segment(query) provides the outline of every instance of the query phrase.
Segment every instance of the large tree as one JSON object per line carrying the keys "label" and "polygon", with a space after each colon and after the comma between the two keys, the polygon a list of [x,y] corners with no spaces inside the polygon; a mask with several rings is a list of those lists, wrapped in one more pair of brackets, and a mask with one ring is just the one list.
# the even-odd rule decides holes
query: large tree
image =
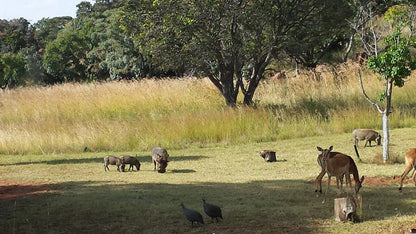
{"label": "large tree", "polygon": [[86,55],[90,48],[89,40],[86,36],[84,31],[80,30],[73,30],[74,25],[68,25],[63,31],[58,34],[58,37],[47,45],[43,61],[44,67],[48,75],[48,79],[44,81],[47,83],[56,83],[78,81],[83,81],[86,77]]}
{"label": "large tree", "polygon": [[[182,69],[183,71],[192,67],[206,75],[222,94],[228,106],[235,106],[240,89],[244,96],[244,104],[251,105],[256,90],[271,59],[283,51],[289,40],[293,42],[296,37],[303,37],[312,31],[311,25],[320,25],[324,27],[324,16],[330,13],[334,16],[333,11],[342,7],[333,8],[334,4],[342,5],[344,1],[320,0],[303,1],[299,0],[285,0],[281,1],[265,0],[237,0],[149,1],[130,0],[126,7],[126,14],[123,18],[125,29],[147,47],[145,54],[151,54],[162,66]],[[324,40],[329,39],[326,33]],[[323,34],[314,34],[318,37]]]}
{"label": "large tree", "polygon": [[72,17],[66,16],[65,17],[43,18],[34,24],[33,26],[35,29],[35,37],[39,45],[40,49],[45,49],[46,45],[50,42],[56,39],[59,31],[63,29],[67,23],[71,22],[73,20]]}
{"label": "large tree", "polygon": [[24,58],[21,54],[16,54],[9,52],[4,54],[0,54],[0,88],[4,89],[14,85],[18,83],[20,78],[24,75],[25,71],[25,66],[26,62]]}

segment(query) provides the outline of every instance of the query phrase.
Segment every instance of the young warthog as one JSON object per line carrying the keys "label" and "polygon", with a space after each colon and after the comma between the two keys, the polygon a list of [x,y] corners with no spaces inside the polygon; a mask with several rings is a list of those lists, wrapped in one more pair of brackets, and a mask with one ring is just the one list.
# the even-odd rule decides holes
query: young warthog
{"label": "young warthog", "polygon": [[152,151],[152,160],[154,164],[154,169],[155,171],[157,166],[157,170],[159,173],[163,173],[166,172],[166,168],[169,161],[168,160],[169,155],[165,149],[161,147],[157,146],[158,147],[154,147]]}
{"label": "young warthog", "polygon": [[264,160],[266,162],[276,162],[276,152],[271,150],[262,150],[260,153],[260,155]]}
{"label": "young warthog", "polygon": [[109,165],[116,165],[117,167],[117,171],[120,171],[121,159],[118,157],[110,155],[108,155],[104,157],[104,165],[105,171],[109,170],[108,164]]}
{"label": "young warthog", "polygon": [[371,141],[373,141],[377,142],[377,145],[381,145],[381,135],[377,132],[371,129],[354,129],[352,133],[352,137],[353,137],[355,143],[353,144],[357,146],[358,142],[359,141],[364,140],[366,141],[364,147],[366,147],[368,142],[370,147],[371,147]]}
{"label": "young warthog", "polygon": [[125,165],[127,164],[131,165],[129,167],[129,171],[132,170],[134,170],[134,167],[132,166],[135,166],[138,172],[140,169],[140,165],[141,165],[137,158],[127,155],[125,155],[120,157],[122,166],[121,165],[123,173],[125,169]]}

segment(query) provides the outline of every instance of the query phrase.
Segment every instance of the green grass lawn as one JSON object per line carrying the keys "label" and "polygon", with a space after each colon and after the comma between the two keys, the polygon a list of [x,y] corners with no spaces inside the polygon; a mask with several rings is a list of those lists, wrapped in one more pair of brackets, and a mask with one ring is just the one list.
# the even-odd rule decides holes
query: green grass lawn
{"label": "green grass lawn", "polygon": [[[357,161],[350,133],[291,139],[265,143],[251,143],[217,147],[199,148],[195,147],[178,150],[169,150],[170,161],[165,174],[154,173],[150,152],[121,152],[32,155],[0,155],[0,181],[21,183],[25,186],[32,186],[34,190],[49,191],[2,199],[0,201],[0,233],[288,233],[403,233],[416,224],[415,206],[416,187],[407,180],[402,193],[398,191],[399,180],[392,180],[393,176],[402,174],[404,163],[388,164],[375,163],[383,150],[380,146],[363,148],[364,143],[360,142],[359,149],[362,162]],[[315,194],[313,181],[321,170],[316,161],[318,153],[316,145],[327,149],[332,144],[335,150],[353,156],[361,175],[368,177],[364,182],[361,192],[363,203],[361,223],[343,223],[335,221],[333,215],[333,199],[338,197],[336,187],[332,186],[327,196],[326,203],[322,204],[323,197]],[[391,129],[391,154],[403,161],[404,153],[414,146],[416,128]],[[139,172],[117,172],[115,166],[110,166],[110,172],[104,172],[103,157],[107,154],[121,155],[127,153],[138,157],[142,165]],[[181,201],[188,207],[202,212],[206,225],[192,228],[181,212]],[[202,198],[222,208],[224,220],[214,224],[203,212]],[[276,151],[278,163],[266,163],[259,155],[259,150],[271,149]],[[0,187],[3,194],[19,187],[9,185]],[[382,183],[370,183],[376,176]],[[26,181],[38,184],[25,185]]]}

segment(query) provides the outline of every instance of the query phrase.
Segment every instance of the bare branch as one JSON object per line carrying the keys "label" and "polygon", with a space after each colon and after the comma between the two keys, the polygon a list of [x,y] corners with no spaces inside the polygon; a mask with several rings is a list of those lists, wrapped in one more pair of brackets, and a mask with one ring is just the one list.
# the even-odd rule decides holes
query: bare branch
{"label": "bare branch", "polygon": [[366,93],[364,89],[362,81],[360,68],[356,69],[358,70],[358,75],[359,81],[361,88],[362,91],[364,96],[367,100],[369,102],[376,107],[378,111],[382,114],[384,113],[384,112],[377,103],[371,100]]}

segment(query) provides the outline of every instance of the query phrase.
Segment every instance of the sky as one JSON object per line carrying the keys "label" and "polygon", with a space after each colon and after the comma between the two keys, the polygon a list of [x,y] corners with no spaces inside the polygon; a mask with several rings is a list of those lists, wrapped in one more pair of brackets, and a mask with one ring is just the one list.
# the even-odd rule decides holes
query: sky
{"label": "sky", "polygon": [[22,17],[28,20],[32,25],[38,21],[43,18],[49,18],[63,16],[70,16],[75,18],[77,9],[76,5],[83,1],[88,1],[92,3],[94,2],[91,0],[0,0],[0,19],[4,19],[9,20]]}

